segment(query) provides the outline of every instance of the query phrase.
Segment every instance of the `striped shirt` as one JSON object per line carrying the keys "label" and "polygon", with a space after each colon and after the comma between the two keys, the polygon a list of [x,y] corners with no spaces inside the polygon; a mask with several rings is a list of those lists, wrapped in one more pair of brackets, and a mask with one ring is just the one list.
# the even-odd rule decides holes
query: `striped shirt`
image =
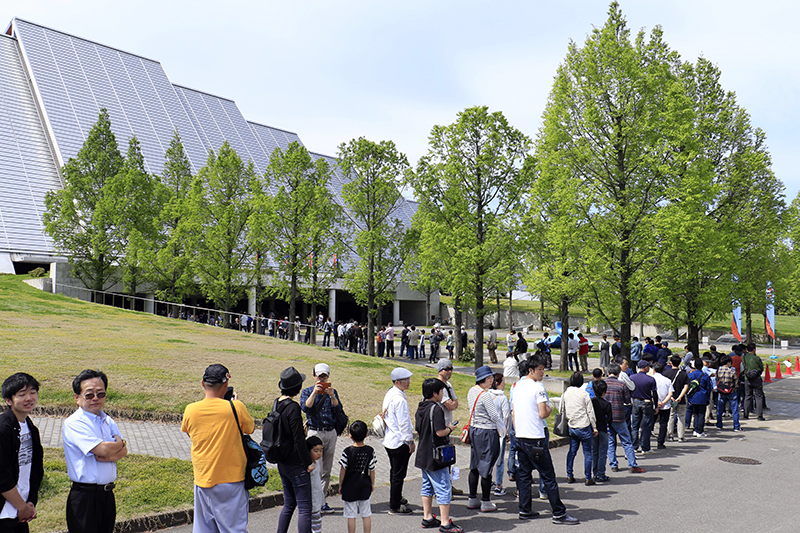
{"label": "striped shirt", "polygon": [[483,395],[484,389],[476,385],[469,389],[467,399],[472,417],[470,423],[471,427],[486,429],[496,429],[498,423],[503,424],[502,415],[497,409],[494,399],[494,395],[487,391]]}

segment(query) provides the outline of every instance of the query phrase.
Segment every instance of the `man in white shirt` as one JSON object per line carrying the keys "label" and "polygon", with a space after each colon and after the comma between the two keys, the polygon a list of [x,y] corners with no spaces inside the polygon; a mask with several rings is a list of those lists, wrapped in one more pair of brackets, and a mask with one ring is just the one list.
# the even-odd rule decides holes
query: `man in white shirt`
{"label": "man in white shirt", "polygon": [[656,415],[656,419],[659,423],[659,432],[657,442],[657,449],[667,449],[665,444],[667,433],[671,403],[674,392],[674,388],[672,380],[663,375],[665,366],[659,362],[654,365],[655,372],[653,376],[656,381],[656,386],[658,394],[658,402]]}
{"label": "man in white shirt", "polygon": [[516,471],[516,481],[519,494],[519,519],[532,519],[540,514],[531,510],[532,498],[531,492],[532,478],[532,471],[535,467],[544,483],[552,511],[552,523],[570,525],[580,523],[577,519],[568,515],[565,506],[561,500],[553,466],[545,433],[545,419],[551,414],[552,410],[546,390],[541,383],[544,373],[545,362],[541,356],[537,354],[530,359],[527,378],[517,382],[514,388],[512,399],[513,420],[516,436],[517,457],[519,465]]}
{"label": "man in white shirt", "polygon": [[383,441],[390,463],[390,514],[409,514],[413,511],[407,506],[407,502],[402,495],[404,479],[406,475],[410,456],[415,450],[413,431],[408,403],[405,392],[410,386],[410,379],[413,374],[407,369],[398,367],[393,370],[391,374],[393,385],[385,395],[382,408],[386,425],[386,431]]}
{"label": "man in white shirt", "polygon": [[105,402],[108,380],[103,372],[87,369],[80,373],[73,381],[73,389],[78,409],[63,422],[62,433],[64,449],[69,478],[73,482],[65,508],[69,533],[113,533],[116,514],[115,500],[113,492],[117,475],[116,462],[127,455],[128,451],[117,424],[102,411]]}

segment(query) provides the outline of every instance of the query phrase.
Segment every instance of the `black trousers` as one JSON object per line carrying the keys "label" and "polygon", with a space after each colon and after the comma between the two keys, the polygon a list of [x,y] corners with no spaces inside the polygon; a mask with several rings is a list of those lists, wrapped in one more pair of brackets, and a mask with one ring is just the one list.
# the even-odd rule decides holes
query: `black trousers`
{"label": "black trousers", "polygon": [[116,515],[115,499],[113,491],[106,491],[99,487],[95,489],[76,488],[74,484],[68,496],[66,507],[67,526],[70,533],[112,533],[114,528]]}
{"label": "black trousers", "polygon": [[21,523],[15,518],[9,518],[7,519],[0,519],[0,533],[29,533],[29,527],[28,523]]}
{"label": "black trousers", "polygon": [[658,445],[664,445],[666,440],[670,413],[670,408],[665,410],[658,410],[655,418],[654,416],[654,424],[656,419],[658,420],[659,424],[659,429],[657,441]]}
{"label": "black trousers", "polygon": [[390,466],[390,509],[395,510],[399,509],[401,505],[403,486],[407,471],[409,460],[411,455],[407,444],[403,444],[399,448],[393,449],[386,448],[387,454],[389,458]]}

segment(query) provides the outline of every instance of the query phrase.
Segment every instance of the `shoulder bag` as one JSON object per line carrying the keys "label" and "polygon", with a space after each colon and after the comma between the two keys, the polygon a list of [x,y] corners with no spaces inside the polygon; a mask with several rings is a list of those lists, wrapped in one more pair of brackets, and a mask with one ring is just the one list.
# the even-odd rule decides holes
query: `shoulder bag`
{"label": "shoulder bag", "polygon": [[269,475],[265,456],[261,446],[257,443],[248,435],[241,432],[241,428],[235,406],[232,400],[229,400],[232,408],[236,423],[237,431],[241,433],[241,438],[246,458],[244,486],[248,490],[257,486],[264,486],[269,479]]}
{"label": "shoulder bag", "polygon": [[454,465],[456,460],[455,453],[455,446],[449,442],[447,444],[438,446],[435,445],[435,439],[437,436],[434,428],[433,419],[434,411],[437,406],[434,402],[434,406],[430,409],[429,414],[431,426],[431,431],[433,447],[433,461],[435,469],[437,470]]}
{"label": "shoulder bag", "polygon": [[485,390],[480,392],[477,398],[472,409],[470,416],[467,423],[464,427],[462,431],[460,436],[460,440],[465,444],[470,444],[469,431],[472,418],[474,414],[475,408],[481,395],[485,392]]}
{"label": "shoulder bag", "polygon": [[386,409],[373,418],[372,426],[374,434],[379,438],[384,438],[386,433],[387,427],[385,420]]}

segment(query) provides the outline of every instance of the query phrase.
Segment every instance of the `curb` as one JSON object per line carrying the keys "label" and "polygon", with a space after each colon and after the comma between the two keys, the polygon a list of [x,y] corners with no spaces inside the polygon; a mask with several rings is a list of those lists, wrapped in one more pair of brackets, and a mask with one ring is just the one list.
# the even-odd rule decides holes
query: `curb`
{"label": "curb", "polygon": [[[114,533],[141,533],[193,523],[193,508],[179,510],[135,518],[115,523]],[[274,492],[250,498],[248,511],[252,513],[280,506],[284,504],[284,496],[282,492]],[[339,483],[330,484],[328,495],[338,494]]]}

